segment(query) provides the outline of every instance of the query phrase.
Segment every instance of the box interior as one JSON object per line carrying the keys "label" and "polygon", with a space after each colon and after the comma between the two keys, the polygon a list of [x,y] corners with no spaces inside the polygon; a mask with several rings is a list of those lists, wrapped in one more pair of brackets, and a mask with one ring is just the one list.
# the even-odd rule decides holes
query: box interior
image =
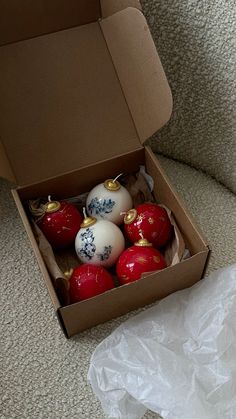
{"label": "box interior", "polygon": [[[106,46],[99,23],[95,22],[90,24],[6,46],[0,49],[1,69],[0,90],[2,99],[1,108],[1,125],[2,141],[16,173],[19,184],[30,183],[91,163],[140,147],[137,133]],[[11,113],[11,125],[8,118]],[[96,70],[97,77],[93,76]]]}
{"label": "box interior", "polygon": [[[154,193],[156,201],[165,204],[174,212],[175,218],[191,253],[192,258],[142,279],[140,286],[134,283],[117,288],[102,295],[86,301],[62,307],[54,288],[49,274],[45,275],[46,267],[41,255],[37,254],[40,266],[44,271],[44,278],[61,323],[66,334],[70,336],[80,331],[133,309],[162,297],[178,289],[191,285],[200,278],[203,270],[208,252],[207,244],[179,198],[174,191],[156,158],[150,148],[145,148],[99,163],[93,166],[88,166],[41,183],[25,187],[18,188],[16,193],[19,200],[17,204],[21,211],[21,215],[27,231],[31,231],[31,242],[35,250],[39,251],[26,214],[23,208],[26,204],[26,200],[36,197],[52,194],[59,198],[73,196],[88,191],[97,183],[122,171],[126,173],[139,170],[140,164],[145,164],[148,173],[153,177],[155,186]],[[74,249],[65,252],[65,260],[72,260],[74,264],[76,260]],[[61,267],[65,266],[63,259],[63,252],[59,252],[58,256],[61,261]],[[99,312],[96,316],[89,315],[90,310]],[[132,293],[136,295],[135,300],[131,298]],[[162,283],[164,277],[165,283]]]}

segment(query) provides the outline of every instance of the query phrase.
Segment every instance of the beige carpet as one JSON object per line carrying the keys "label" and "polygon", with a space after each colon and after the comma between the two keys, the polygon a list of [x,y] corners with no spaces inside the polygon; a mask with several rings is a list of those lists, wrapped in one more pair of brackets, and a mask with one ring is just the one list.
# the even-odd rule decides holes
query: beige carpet
{"label": "beige carpet", "polygon": [[[65,419],[90,418],[99,419],[104,417],[99,405],[86,381],[89,359],[96,345],[114,329],[123,319],[118,319],[87,331],[68,341],[62,334],[27,238],[10,194],[9,183],[0,181],[0,225],[1,291],[0,295],[1,325],[0,372],[1,397],[0,419]],[[177,186],[208,238],[213,250],[209,271],[236,261],[236,197],[228,190],[206,175],[179,163],[161,158],[161,162]],[[151,418],[157,416],[148,412],[147,417]]]}

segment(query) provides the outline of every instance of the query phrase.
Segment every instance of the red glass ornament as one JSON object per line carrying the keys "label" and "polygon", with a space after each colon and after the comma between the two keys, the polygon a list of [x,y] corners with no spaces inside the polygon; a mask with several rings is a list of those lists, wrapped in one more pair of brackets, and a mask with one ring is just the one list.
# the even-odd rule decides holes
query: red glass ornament
{"label": "red glass ornament", "polygon": [[79,212],[75,206],[71,204],[64,201],[49,201],[45,206],[45,213],[38,223],[39,228],[41,229],[49,242],[54,248],[63,248],[69,246],[74,243],[75,238],[78,231],[82,222],[82,218]]}
{"label": "red glass ornament", "polygon": [[116,268],[117,275],[121,284],[125,284],[140,279],[143,273],[153,272],[159,270],[166,268],[166,262],[162,254],[158,250],[153,248],[151,244],[146,239],[142,239],[133,246],[127,249],[123,252],[119,258],[117,263]]}
{"label": "red glass ornament", "polygon": [[70,286],[69,292],[70,296],[70,302],[73,303],[87,299],[93,297],[111,289],[115,287],[112,276],[106,269],[101,266],[97,266],[88,264],[84,264],[74,269],[71,277],[69,282]]}
{"label": "red glass ornament", "polygon": [[125,226],[124,228],[126,236],[132,243],[134,243],[139,240],[141,235],[147,239],[148,241],[152,243],[154,247],[160,248],[166,245],[171,238],[172,234],[172,226],[167,213],[165,209],[158,205],[153,203],[146,203],[138,205],[135,209],[133,209],[127,212],[124,219]]}

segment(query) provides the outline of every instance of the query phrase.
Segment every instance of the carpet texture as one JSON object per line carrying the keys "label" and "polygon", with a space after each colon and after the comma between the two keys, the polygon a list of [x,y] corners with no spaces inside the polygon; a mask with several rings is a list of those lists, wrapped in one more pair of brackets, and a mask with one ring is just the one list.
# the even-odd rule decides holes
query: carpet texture
{"label": "carpet texture", "polygon": [[[99,419],[104,417],[99,403],[95,398],[86,380],[90,357],[97,344],[125,319],[128,315],[87,331],[67,341],[60,329],[33,253],[10,193],[10,185],[5,181],[0,181],[0,229],[1,239],[0,250],[1,272],[0,314],[1,318],[0,381],[1,391],[0,419],[61,419],[68,418],[72,419],[85,418]],[[208,238],[213,250],[209,267],[209,271],[236,261],[236,197],[228,190],[210,177],[187,166],[162,157],[159,158],[163,166],[184,198],[188,207],[192,212]],[[155,414],[148,412],[146,418],[156,418]]]}
{"label": "carpet texture", "polygon": [[236,193],[236,36],[236,7],[235,0],[220,1],[190,0],[175,1],[171,0],[142,0],[144,14],[147,18],[163,65],[172,90],[174,106],[171,122],[155,136],[151,143],[154,150],[203,170],[213,176]]}

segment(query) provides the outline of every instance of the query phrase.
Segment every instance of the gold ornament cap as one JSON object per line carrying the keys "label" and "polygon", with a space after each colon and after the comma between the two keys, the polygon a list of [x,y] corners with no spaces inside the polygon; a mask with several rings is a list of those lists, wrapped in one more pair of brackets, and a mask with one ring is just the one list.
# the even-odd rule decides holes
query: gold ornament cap
{"label": "gold ornament cap", "polygon": [[73,269],[72,268],[64,272],[64,275],[68,281],[70,279],[73,273]]}
{"label": "gold ornament cap", "polygon": [[137,210],[133,208],[134,209],[130,209],[125,215],[124,219],[124,223],[128,225],[129,224],[130,224],[136,219],[137,215]]}
{"label": "gold ornament cap", "polygon": [[80,226],[81,228],[85,228],[89,227],[93,225],[97,222],[97,219],[96,218],[91,216],[87,216],[86,209],[84,206],[83,211],[84,219]]}
{"label": "gold ornament cap", "polygon": [[143,238],[142,237],[139,241],[134,243],[135,246],[146,247],[152,247],[152,243],[147,240],[148,239]]}
{"label": "gold ornament cap", "polygon": [[85,228],[89,227],[93,225],[97,222],[97,219],[94,217],[90,217],[90,216],[88,217],[86,216],[80,226],[81,228]]}
{"label": "gold ornament cap", "polygon": [[104,182],[104,186],[107,190],[112,191],[118,191],[121,187],[121,183],[120,185],[119,181],[111,179],[108,179]]}
{"label": "gold ornament cap", "polygon": [[59,210],[61,206],[60,202],[56,201],[49,201],[45,206],[45,212],[47,213],[51,213],[55,212]]}

